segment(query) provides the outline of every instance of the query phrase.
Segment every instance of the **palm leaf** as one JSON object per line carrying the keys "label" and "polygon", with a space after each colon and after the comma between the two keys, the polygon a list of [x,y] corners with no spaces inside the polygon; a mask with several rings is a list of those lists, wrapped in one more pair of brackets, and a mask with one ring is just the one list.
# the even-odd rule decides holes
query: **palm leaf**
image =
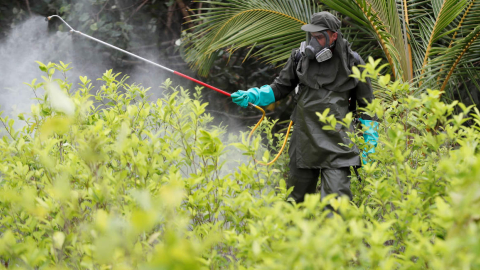
{"label": "palm leaf", "polygon": [[466,4],[466,0],[432,0],[432,7],[434,18],[434,23],[432,27],[427,29],[430,33],[429,38],[425,52],[423,61],[421,74],[425,73],[425,67],[429,58],[431,49],[434,45],[434,42],[441,38],[444,31],[449,25],[462,11],[465,7]]}
{"label": "palm leaf", "polygon": [[256,46],[260,49],[253,54],[247,56],[257,56],[267,63],[273,63],[284,62],[290,55],[292,49],[297,48],[300,42],[305,40],[305,32],[299,30],[301,26],[309,22],[311,14],[321,10],[312,0],[291,1],[287,0],[269,1],[265,0],[239,1],[229,0],[225,2],[202,1],[206,4],[210,4],[210,7],[202,9],[201,15],[193,18],[194,21],[201,22],[195,27],[196,31],[185,46],[186,50],[186,59],[194,69],[198,69],[200,75],[206,76],[212,65],[214,60],[218,57],[217,52],[225,48],[232,52],[240,48]]}
{"label": "palm leaf", "polygon": [[430,33],[428,29],[433,27],[434,20],[431,14],[431,0],[406,0],[406,8],[408,16],[408,27],[407,31],[410,37],[409,44],[412,49],[412,66],[414,78],[416,78],[420,75],[423,62],[424,53],[427,48],[428,38]]}
{"label": "palm leaf", "polygon": [[[480,0],[324,0],[323,3],[344,15],[343,22],[349,27],[343,27],[342,31],[347,39],[353,42],[352,47],[364,56],[371,55],[385,57],[389,64],[392,72],[395,76],[411,83],[414,95],[421,95],[427,88],[444,89],[448,97],[453,97],[454,86],[469,81],[475,80],[476,73],[479,69],[480,53],[480,39],[478,34],[480,22]],[[289,56],[292,49],[297,48],[300,42],[304,40],[305,34],[299,30],[300,26],[308,22],[311,15],[321,9],[311,0],[292,1],[288,0],[257,0],[247,1],[227,0],[223,2],[204,1],[214,5],[203,9],[201,15],[193,18],[198,24],[186,47],[187,60],[205,76],[220,52],[228,51],[232,53],[242,47],[250,50],[246,57],[258,57],[268,63],[283,63]],[[390,95],[377,91],[379,97],[386,99]]]}
{"label": "palm leaf", "polygon": [[413,62],[412,51],[410,42],[411,38],[409,34],[408,35],[409,29],[409,16],[407,0],[401,0],[399,1],[401,2],[396,4],[401,6],[399,8],[402,12],[403,24],[402,31],[404,46],[407,51],[406,51],[405,55],[408,56],[407,67],[408,82],[412,82],[412,81],[414,77],[413,72]]}
{"label": "palm leaf", "polygon": [[451,39],[447,39],[448,35],[444,37],[445,41],[443,44],[448,44],[448,46],[442,46],[439,42],[432,48],[431,55],[435,57],[427,65],[425,69],[425,78],[421,77],[422,81],[422,89],[430,88],[441,89],[448,95],[444,97],[453,98],[453,93],[459,84],[465,81],[472,81],[477,79],[474,73],[480,71],[478,63],[474,64],[479,61],[480,52],[476,49],[480,38],[475,37],[480,23],[480,1],[474,0],[467,3],[463,11],[451,24],[448,28],[453,35]]}
{"label": "palm leaf", "polygon": [[479,40],[480,34],[480,26],[477,26],[471,34],[463,39],[460,43],[453,48],[458,47],[457,50],[461,50],[460,54],[456,57],[454,62],[449,71],[440,89],[440,90],[444,90],[447,84],[455,69],[462,60],[471,61],[479,60],[479,54],[473,54],[478,58],[474,59],[464,58],[465,54],[469,51],[476,51],[477,53],[480,46],[480,38]]}
{"label": "palm leaf", "polygon": [[361,25],[367,28],[371,32],[372,36],[375,36],[385,54],[385,56],[395,77],[395,76],[402,72],[402,68],[400,68],[399,53],[395,46],[391,46],[392,41],[391,40],[392,36],[388,31],[388,27],[381,18],[387,18],[389,17],[386,6],[380,1],[372,0],[372,2],[363,0],[354,1],[332,0],[324,0],[323,2],[329,7],[351,18]]}
{"label": "palm leaf", "polygon": [[[422,87],[419,88],[419,91],[423,91],[428,88],[440,89],[446,92],[451,92],[456,86],[458,82],[475,79],[472,75],[471,71],[475,70],[478,72],[480,67],[472,65],[480,60],[480,25],[479,25],[471,31],[469,35],[463,38],[459,39],[457,34],[457,40],[449,47],[436,47],[431,51],[439,56],[433,59],[432,59],[425,69],[425,72],[422,77]],[[448,84],[452,87],[447,88]]]}
{"label": "palm leaf", "polygon": [[338,14],[337,17],[342,18],[342,22],[343,26],[341,30],[345,38],[351,43],[352,49],[361,55],[363,59],[368,59],[369,55],[375,59],[386,57],[383,51],[378,42],[372,34],[362,26],[354,22],[352,23],[350,18],[346,17],[341,14]]}
{"label": "palm leaf", "polygon": [[[475,0],[471,0],[464,12],[461,18],[458,22],[455,22],[456,27],[453,36],[450,41],[448,48],[451,48],[455,41],[460,30],[460,37],[463,37],[462,33],[466,31],[470,32],[478,25],[480,25],[480,17],[474,14],[479,14],[480,10],[480,1],[477,1],[475,6]],[[441,76],[438,76],[437,80],[439,81],[441,80]],[[441,74],[443,71],[443,63],[440,72]]]}
{"label": "palm leaf", "polygon": [[392,53],[394,53],[398,56],[395,59],[397,68],[405,81],[413,79],[409,76],[409,72],[405,73],[403,71],[409,70],[409,61],[407,45],[408,40],[406,36],[406,29],[403,28],[401,18],[399,15],[403,11],[402,6],[398,6],[395,0],[369,0],[367,1],[377,13],[378,18],[385,24],[386,30],[391,36],[389,42],[394,49],[392,49]]}
{"label": "palm leaf", "polygon": [[[480,19],[478,15],[480,11],[480,1],[477,0],[476,6],[475,4],[475,0],[471,0],[456,28],[457,30],[462,28],[462,26],[465,28],[469,26],[474,26],[480,24]],[[451,47],[458,33],[456,30],[449,45],[449,49]],[[465,21],[465,27],[463,24]]]}

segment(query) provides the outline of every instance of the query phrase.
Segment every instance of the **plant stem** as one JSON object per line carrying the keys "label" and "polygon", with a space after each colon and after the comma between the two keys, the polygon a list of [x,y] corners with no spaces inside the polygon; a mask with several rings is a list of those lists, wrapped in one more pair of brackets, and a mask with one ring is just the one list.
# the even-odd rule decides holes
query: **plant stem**
{"label": "plant stem", "polygon": [[2,123],[5,129],[8,133],[12,139],[13,141],[14,139],[10,131],[8,130],[6,125],[4,121],[3,122],[3,118],[0,118],[0,120]]}

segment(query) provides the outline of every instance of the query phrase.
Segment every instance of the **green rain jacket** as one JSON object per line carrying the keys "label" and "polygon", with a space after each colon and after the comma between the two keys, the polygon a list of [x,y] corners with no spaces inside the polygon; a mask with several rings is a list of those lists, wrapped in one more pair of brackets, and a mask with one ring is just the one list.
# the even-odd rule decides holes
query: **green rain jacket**
{"label": "green rain jacket", "polygon": [[[354,146],[349,149],[348,145],[352,143],[345,132],[353,130],[353,125],[348,129],[337,123],[336,131],[322,130],[324,124],[320,122],[316,112],[322,113],[325,109],[330,108],[330,114],[334,114],[337,120],[342,120],[349,111],[349,98],[356,99],[360,107],[365,107],[373,98],[373,92],[370,84],[360,82],[356,79],[349,77],[351,69],[355,62],[355,58],[349,44],[338,31],[338,37],[333,52],[332,58],[319,64],[315,59],[311,60],[303,55],[296,66],[294,61],[297,50],[294,50],[279,75],[270,86],[274,93],[276,101],[285,97],[299,85],[299,93],[296,106],[290,119],[295,123],[290,143],[289,152],[290,157],[296,158],[296,164],[298,168],[320,169],[325,168],[337,168],[353,166],[361,166],[358,147]],[[363,119],[371,120],[368,115],[362,115]],[[360,64],[365,64],[361,58]]]}

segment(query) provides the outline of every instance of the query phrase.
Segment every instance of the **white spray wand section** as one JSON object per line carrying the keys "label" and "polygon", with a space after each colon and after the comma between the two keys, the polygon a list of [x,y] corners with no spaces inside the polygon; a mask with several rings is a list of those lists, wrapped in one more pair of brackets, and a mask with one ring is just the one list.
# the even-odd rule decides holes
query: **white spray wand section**
{"label": "white spray wand section", "polygon": [[[222,94],[230,97],[232,95],[227,92],[205,83],[189,76],[161,65],[149,60],[139,56],[117,47],[103,41],[90,36],[83,33],[74,29],[59,16],[57,15],[53,15],[46,18],[47,21],[54,17],[58,18],[66,25],[70,28],[70,33],[76,33],[87,38],[119,51],[146,62],[165,70],[192,81],[211,89]],[[252,105],[254,104],[249,103]]]}
{"label": "white spray wand section", "polygon": [[131,56],[139,59],[161,68],[172,73],[175,71],[166,67],[144,58],[117,47],[98,39],[85,34],[79,31],[74,29],[58,15],[53,15],[46,18],[49,20],[54,17],[58,18],[66,25],[70,28],[70,32],[73,33],[79,34],[90,39],[107,46],[122,52]]}

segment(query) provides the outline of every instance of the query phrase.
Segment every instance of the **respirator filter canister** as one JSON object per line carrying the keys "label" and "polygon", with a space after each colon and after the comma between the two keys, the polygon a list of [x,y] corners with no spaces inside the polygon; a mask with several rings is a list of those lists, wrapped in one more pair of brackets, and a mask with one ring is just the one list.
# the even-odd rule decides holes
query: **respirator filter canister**
{"label": "respirator filter canister", "polygon": [[323,46],[320,44],[315,36],[312,36],[309,43],[306,47],[305,50],[305,55],[310,59],[316,59],[318,63],[319,62],[323,62],[331,58],[333,55],[329,45],[330,42],[328,33],[326,31],[322,31],[319,33],[325,37],[325,45]]}

